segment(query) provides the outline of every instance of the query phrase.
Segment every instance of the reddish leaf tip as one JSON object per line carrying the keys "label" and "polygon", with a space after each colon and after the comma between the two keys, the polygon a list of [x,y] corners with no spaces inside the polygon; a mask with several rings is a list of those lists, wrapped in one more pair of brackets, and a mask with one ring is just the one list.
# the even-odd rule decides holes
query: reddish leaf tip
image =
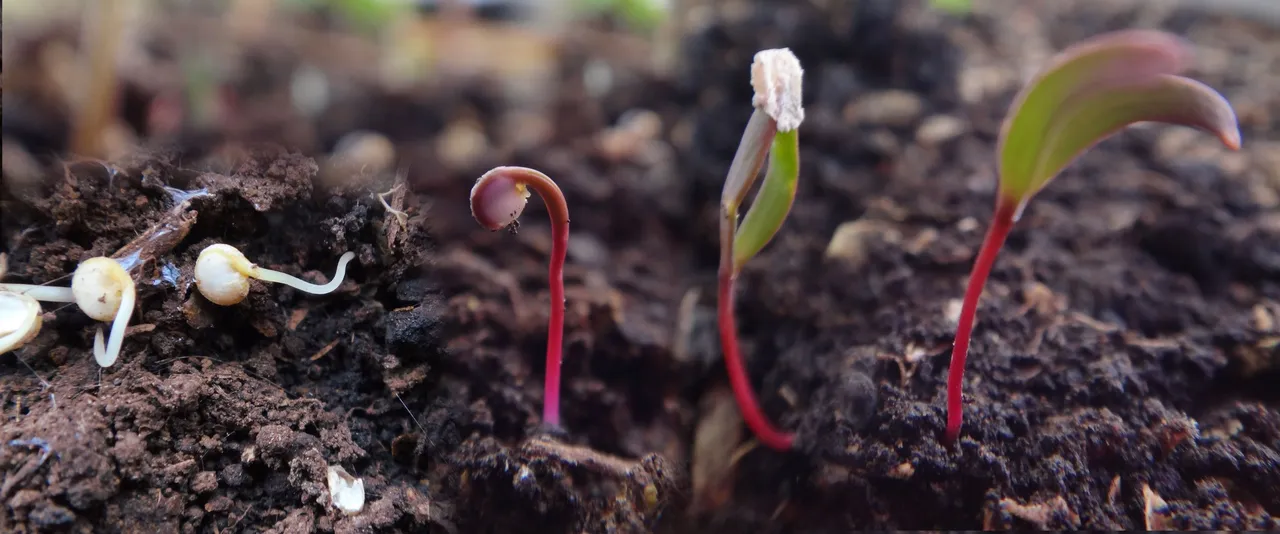
{"label": "reddish leaf tip", "polygon": [[1219,138],[1222,143],[1228,148],[1234,151],[1238,151],[1241,147],[1242,142],[1241,135],[1238,129],[1231,130],[1220,133]]}

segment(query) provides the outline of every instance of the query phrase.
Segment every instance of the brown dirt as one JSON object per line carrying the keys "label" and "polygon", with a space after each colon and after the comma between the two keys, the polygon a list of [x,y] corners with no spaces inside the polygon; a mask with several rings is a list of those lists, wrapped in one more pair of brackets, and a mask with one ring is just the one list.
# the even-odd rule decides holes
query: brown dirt
{"label": "brown dirt", "polygon": [[[34,369],[0,358],[0,531],[359,532],[822,532],[858,529],[1089,528],[1280,529],[1280,318],[1280,193],[1277,85],[1256,74],[1276,69],[1280,32],[1237,20],[1122,8],[1103,2],[1048,2],[951,20],[889,0],[860,2],[821,13],[811,3],[719,12],[685,41],[682,66],[669,80],[619,69],[612,92],[592,99],[582,82],[587,50],[569,43],[545,136],[530,135],[539,120],[512,113],[495,84],[481,80],[412,98],[366,88],[315,121],[278,116],[171,151],[154,148],[126,162],[50,164],[47,180],[31,186],[9,181],[0,193],[0,249],[9,255],[7,282],[62,283],[82,258],[136,252],[140,301],[119,363],[103,372],[91,361],[92,322],[72,309],[47,308],[45,328],[18,356]],[[947,311],[959,297],[992,207],[994,139],[1021,70],[1073,40],[1101,31],[1152,23],[1191,37],[1203,53],[1195,76],[1222,90],[1241,112],[1245,149],[1228,154],[1200,134],[1168,127],[1131,129],[1083,157],[1033,202],[1004,249],[983,299],[966,379],[966,424],[957,448],[941,445],[945,375],[953,327]],[[723,505],[691,515],[694,434],[701,421],[719,418],[724,373],[714,335],[715,200],[750,108],[745,66],[756,49],[789,45],[807,69],[801,184],[795,210],[780,235],[744,272],[736,314],[765,410],[782,426],[799,430],[800,450],[786,455],[732,441],[719,449],[740,454],[716,490],[727,496]],[[547,301],[545,263],[551,239],[541,205],[532,204],[517,235],[485,232],[471,221],[464,200],[474,177],[497,163],[536,166],[561,183],[572,213],[562,434],[538,426]],[[326,280],[343,251],[356,251],[347,283],[322,298],[258,282],[244,304],[215,307],[192,290],[190,267],[202,248],[217,241],[235,245],[255,262],[312,280]],[[345,132],[380,130],[395,143],[412,192],[396,200],[411,222],[401,229],[366,188],[329,189],[318,180],[320,158]],[[655,143],[602,149],[597,136],[634,107],[655,111],[665,125]],[[364,479],[368,500],[363,514],[346,517],[328,505],[324,470],[333,463]],[[460,163],[436,148],[448,125],[480,123],[489,143],[481,157]],[[291,149],[237,149],[234,138],[299,140]],[[263,81],[246,68],[245,87]]]}

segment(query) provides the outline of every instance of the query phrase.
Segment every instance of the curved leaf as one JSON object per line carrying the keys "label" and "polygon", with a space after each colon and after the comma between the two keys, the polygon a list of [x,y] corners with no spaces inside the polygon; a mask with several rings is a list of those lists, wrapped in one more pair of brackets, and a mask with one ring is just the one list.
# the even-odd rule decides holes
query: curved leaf
{"label": "curved leaf", "polygon": [[776,132],[769,154],[769,167],[761,187],[734,237],[734,270],[737,271],[769,242],[779,229],[788,215],[795,197],[799,170],[798,130]]}
{"label": "curved leaf", "polygon": [[1233,149],[1239,148],[1240,138],[1236,117],[1230,105],[1222,95],[1201,82],[1179,76],[1161,75],[1146,83],[1100,87],[1090,92],[1076,95],[1059,108],[1051,129],[1045,136],[1031,175],[1045,183],[1091,146],[1129,125],[1139,122],[1152,121],[1195,127],[1216,135],[1223,144]]}
{"label": "curved leaf", "polygon": [[770,148],[769,142],[773,139],[776,129],[776,122],[765,113],[758,108],[753,111],[731,164],[722,192],[721,207],[723,212],[736,214],[738,208],[749,192],[758,175]]}
{"label": "curved leaf", "polygon": [[1162,32],[1142,30],[1131,30],[1105,34],[1072,46],[1063,51],[1016,96],[1001,130],[998,145],[1001,187],[1002,193],[1018,198],[1028,197],[1040,189],[1052,176],[1035,174],[1047,134],[1066,118],[1062,110],[1065,103],[1080,94],[1096,92],[1102,87],[1120,85],[1126,86],[1141,85],[1162,76],[1182,72],[1189,60],[1189,52],[1178,37]]}

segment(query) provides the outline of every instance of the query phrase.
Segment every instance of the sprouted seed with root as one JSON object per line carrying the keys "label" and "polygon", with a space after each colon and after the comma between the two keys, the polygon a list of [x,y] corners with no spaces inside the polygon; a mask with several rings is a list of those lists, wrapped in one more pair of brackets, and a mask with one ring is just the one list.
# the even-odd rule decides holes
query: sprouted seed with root
{"label": "sprouted seed with root", "polygon": [[549,283],[551,299],[547,349],[543,415],[544,423],[554,427],[560,427],[559,403],[564,313],[565,306],[563,272],[568,247],[569,219],[567,204],[559,187],[545,174],[530,168],[508,166],[495,168],[482,175],[474,185],[470,195],[470,205],[473,216],[482,227],[492,231],[514,228],[527,203],[531,189],[537,191],[546,205],[551,219],[552,239],[552,250],[549,268]]}
{"label": "sprouted seed with root", "polygon": [[194,276],[198,290],[208,300],[221,306],[231,306],[243,301],[250,289],[249,279],[254,278],[266,282],[283,284],[310,294],[321,295],[330,293],[339,287],[345,278],[347,264],[355,257],[355,252],[348,251],[340,257],[335,274],[327,284],[314,284],[281,272],[263,268],[249,261],[238,249],[226,244],[215,244],[204,248],[198,257],[194,271]]}
{"label": "sprouted seed with root", "polygon": [[0,353],[19,348],[37,335],[42,323],[41,310],[37,301],[75,303],[88,316],[98,321],[112,323],[109,340],[105,344],[101,327],[96,331],[93,350],[96,362],[103,367],[110,367],[118,358],[125,332],[137,298],[135,283],[122,265],[112,258],[96,257],[81,262],[73,276],[71,287],[63,287],[21,284],[0,284]]}

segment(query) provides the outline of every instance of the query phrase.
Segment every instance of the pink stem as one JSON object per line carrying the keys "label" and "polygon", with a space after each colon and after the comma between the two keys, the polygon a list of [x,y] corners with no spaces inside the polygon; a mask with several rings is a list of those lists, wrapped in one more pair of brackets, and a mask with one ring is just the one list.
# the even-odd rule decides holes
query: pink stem
{"label": "pink stem", "polygon": [[478,179],[471,193],[472,214],[483,227],[496,230],[514,223],[522,211],[527,200],[526,186],[539,194],[546,206],[551,223],[553,243],[549,267],[548,283],[551,295],[547,348],[543,416],[544,423],[556,427],[560,426],[559,410],[565,302],[563,271],[567,253],[569,233],[569,212],[563,193],[551,178],[536,170],[524,167],[506,166],[494,168]]}
{"label": "pink stem", "polygon": [[[549,268],[549,279],[551,306],[548,328],[548,337],[543,418],[546,423],[558,427],[560,423],[559,409],[565,303],[563,273],[567,252],[569,232],[569,225],[566,207],[562,223],[558,221],[556,215],[552,215],[552,256]],[[564,206],[564,201],[560,199],[560,204]],[[553,202],[547,201],[549,208]]]}
{"label": "pink stem", "polygon": [[[790,450],[794,443],[794,434],[781,432],[772,426],[759,406],[743,361],[738,343],[734,310],[734,290],[735,274],[733,270],[732,247],[723,247],[718,279],[718,322],[724,359],[733,392],[745,422],[761,443],[776,450],[783,451]],[[732,244],[733,230],[732,221],[737,218],[735,213],[722,221],[722,237]]]}
{"label": "pink stem", "polygon": [[947,382],[947,421],[945,438],[947,443],[954,443],[959,434],[963,419],[962,380],[967,353],[978,304],[986,282],[997,256],[1013,226],[1018,204],[1016,200],[1001,194],[998,198],[991,226],[985,237],[968,282],[958,323]]}

